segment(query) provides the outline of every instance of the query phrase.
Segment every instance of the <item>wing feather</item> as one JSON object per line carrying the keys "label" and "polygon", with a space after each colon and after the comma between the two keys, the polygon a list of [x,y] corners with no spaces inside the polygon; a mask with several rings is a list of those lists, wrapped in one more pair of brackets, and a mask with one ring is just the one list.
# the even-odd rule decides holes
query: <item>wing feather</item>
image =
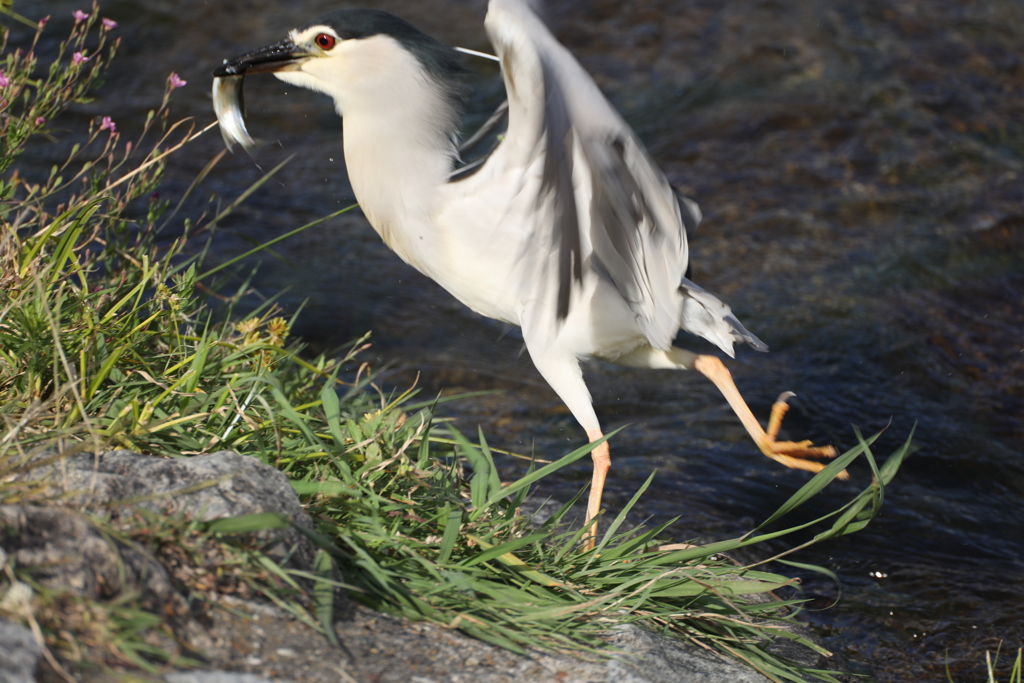
{"label": "wing feather", "polygon": [[[684,221],[677,198],[664,175],[652,162],[640,142],[572,55],[555,39],[527,1],[520,0],[491,0],[485,25],[501,62],[509,96],[509,141],[514,141],[521,162],[528,166],[531,155],[543,154],[542,176],[536,203],[552,213],[554,221],[539,221],[535,229],[550,233],[534,235],[557,251],[557,319],[567,317],[574,289],[581,284],[584,267],[592,267],[600,276],[608,278],[628,304],[642,330],[653,346],[667,350],[680,326],[679,284],[687,265],[688,253]],[[690,211],[687,219],[695,227],[700,211]]]}

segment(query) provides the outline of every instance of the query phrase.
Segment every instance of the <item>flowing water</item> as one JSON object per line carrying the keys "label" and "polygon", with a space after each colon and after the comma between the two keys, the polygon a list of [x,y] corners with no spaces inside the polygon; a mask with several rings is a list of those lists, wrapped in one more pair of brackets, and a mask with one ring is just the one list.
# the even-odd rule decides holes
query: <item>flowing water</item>
{"label": "flowing water", "polygon": [[[549,21],[637,131],[673,182],[700,203],[706,217],[691,248],[694,280],[729,302],[745,325],[772,347],[768,355],[741,350],[729,368],[761,419],[780,390],[799,394],[785,425],[786,435],[847,448],[856,443],[851,425],[882,434],[876,453],[889,454],[916,425],[917,450],[887,492],[883,513],[865,530],[804,552],[795,559],[829,567],[842,579],[842,596],[830,580],[807,574],[803,586],[812,608],[805,616],[849,665],[882,681],[945,681],[947,663],[956,680],[982,680],[984,650],[1024,646],[1024,74],[1024,5],[1018,0],[724,0],[554,0]],[[306,301],[296,329],[318,348],[334,348],[372,329],[374,358],[394,363],[387,380],[399,387],[418,379],[425,391],[504,390],[448,407],[465,432],[482,425],[492,445],[545,457],[560,455],[585,441],[581,430],[531,366],[517,332],[474,315],[391,254],[359,215],[349,214],[292,239],[261,259],[254,298],[280,293],[288,307]],[[807,479],[761,457],[713,387],[700,376],[588,365],[587,379],[605,429],[624,428],[614,440],[608,506],[621,505],[655,467],[659,473],[642,506],[655,522],[680,517],[672,532],[681,538],[717,539],[741,533],[767,516]],[[174,113],[210,122],[209,77],[219,61],[282,37],[286,29],[346,3],[188,0],[143,3],[111,0],[102,12],[119,21],[124,48],[98,98],[74,116],[111,115],[128,131],[158,102],[167,75],[175,70],[190,83],[174,97]],[[232,198],[287,155],[296,154],[290,165],[245,204],[215,242],[222,258],[351,203],[340,147],[340,123],[327,99],[263,77],[246,82],[250,133],[280,143],[261,150],[257,165],[240,153],[219,164],[205,189]],[[367,0],[366,5],[394,11],[446,41],[486,51],[482,0]],[[174,162],[162,192],[175,199],[222,144],[213,132]],[[495,68],[479,61],[470,115],[478,117],[501,101]],[[871,479],[865,465],[815,499],[804,516],[840,504]],[[76,2],[16,3],[30,17],[52,12],[57,36]],[[585,464],[544,490],[562,497],[574,494],[590,475]],[[708,350],[701,342],[680,339],[689,348]]]}

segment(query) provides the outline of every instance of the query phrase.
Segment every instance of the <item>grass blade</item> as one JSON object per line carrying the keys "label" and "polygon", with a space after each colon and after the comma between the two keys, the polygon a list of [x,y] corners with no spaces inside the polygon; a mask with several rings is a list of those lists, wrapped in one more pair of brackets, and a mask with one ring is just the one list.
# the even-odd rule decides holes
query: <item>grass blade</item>
{"label": "grass blade", "polygon": [[329,641],[333,645],[337,647],[339,643],[334,628],[334,587],[332,583],[334,563],[330,555],[322,549],[317,552],[314,569],[316,573],[322,579],[315,581],[314,588],[315,613]]}

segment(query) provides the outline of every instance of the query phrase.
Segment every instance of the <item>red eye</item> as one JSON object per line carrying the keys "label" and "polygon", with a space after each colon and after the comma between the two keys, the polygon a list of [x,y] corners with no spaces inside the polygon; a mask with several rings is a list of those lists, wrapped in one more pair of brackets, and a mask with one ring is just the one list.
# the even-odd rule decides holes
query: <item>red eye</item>
{"label": "red eye", "polygon": [[328,50],[332,49],[336,43],[336,39],[335,37],[325,33],[320,33],[315,38],[315,42],[321,49]]}

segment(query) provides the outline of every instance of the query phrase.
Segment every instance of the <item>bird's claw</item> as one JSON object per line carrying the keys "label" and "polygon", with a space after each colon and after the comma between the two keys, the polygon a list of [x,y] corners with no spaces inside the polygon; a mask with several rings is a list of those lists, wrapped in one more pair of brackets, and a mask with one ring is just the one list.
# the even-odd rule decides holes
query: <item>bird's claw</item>
{"label": "bird's claw", "polygon": [[[764,455],[787,467],[815,472],[821,471],[826,465],[807,459],[812,458],[834,458],[838,453],[832,445],[819,447],[813,446],[812,440],[795,441],[776,441],[781,426],[782,420],[789,408],[787,401],[795,395],[791,392],[785,392],[779,396],[772,408],[768,428],[762,438],[758,440],[758,446]],[[837,477],[841,479],[848,479],[848,474],[844,469]]]}

